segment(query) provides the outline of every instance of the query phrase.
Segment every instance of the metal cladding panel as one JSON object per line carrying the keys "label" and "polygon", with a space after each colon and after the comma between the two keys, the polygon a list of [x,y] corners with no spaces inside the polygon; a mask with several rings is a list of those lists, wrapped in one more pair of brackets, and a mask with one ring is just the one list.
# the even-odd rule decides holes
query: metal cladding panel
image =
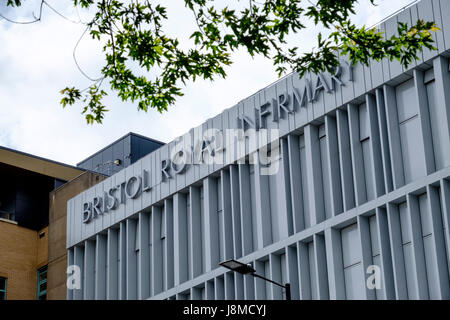
{"label": "metal cladding panel", "polygon": [[[184,174],[176,175],[174,171],[174,167],[171,167],[172,174],[172,178],[170,179],[169,180],[169,194],[173,194],[177,189],[177,180],[182,177],[178,177],[180,176],[183,176],[184,178]],[[175,141],[171,141],[168,145],[168,159],[172,159],[173,155],[177,152],[175,152],[176,143]]]}
{"label": "metal cladding panel", "polygon": [[116,195],[118,195],[118,201],[117,208],[113,215],[114,217],[114,221],[115,223],[119,222],[123,220],[125,216],[125,206],[123,203],[123,199],[125,199],[123,192],[124,187],[123,185],[125,180],[126,174],[125,170],[122,170],[113,176],[115,180],[116,191]]}
{"label": "metal cladding panel", "polygon": [[254,97],[254,104],[255,108],[259,108],[260,105],[267,103],[271,103],[273,108],[275,109],[274,114],[275,112],[276,118],[268,116],[267,123],[267,129],[279,129],[279,123],[284,123],[282,124],[288,125],[288,121],[275,121],[273,120],[281,118],[281,114],[279,114],[278,105],[278,99],[276,89],[276,83],[259,91]]}
{"label": "metal cladding panel", "polygon": [[[415,22],[419,20],[418,6],[416,4],[410,7],[411,19],[412,22]],[[417,55],[419,59],[413,63],[412,64],[414,67],[423,62],[423,50],[420,50]]]}
{"label": "metal cladding panel", "polygon": [[152,203],[156,203],[158,198],[159,200],[160,198],[160,171],[158,171],[157,166],[160,160],[160,152],[156,152],[149,155],[149,156],[151,160],[151,165],[152,175],[151,173],[152,189],[151,191],[152,195]]}
{"label": "metal cladding panel", "polygon": [[[316,75],[312,76],[313,82],[312,81],[313,94],[316,98],[317,99],[313,101],[312,107],[313,111],[313,118],[318,118],[324,115],[325,111],[325,103],[326,97],[333,94],[328,93],[329,89],[327,89],[330,85],[322,74],[318,74],[320,75]],[[326,88],[324,89],[318,90],[318,86],[323,86]]]}
{"label": "metal cladding panel", "polygon": [[[390,70],[389,59],[387,58],[385,58],[381,60],[382,62],[383,78],[385,83],[391,79]],[[380,24],[380,31],[383,32],[383,36],[386,37],[387,35],[387,26],[386,22],[384,22]]]}
{"label": "metal cladding panel", "polygon": [[[142,180],[142,208],[147,208],[151,205],[152,201],[152,195],[154,192],[154,188],[150,187],[153,185],[152,182],[152,175],[153,171],[152,166],[152,157],[146,157],[141,160],[141,169],[143,174],[145,169],[145,178],[143,175]],[[145,184],[148,183],[148,185]]]}
{"label": "metal cladding panel", "polygon": [[450,49],[450,23],[449,19],[446,19],[447,15],[446,15],[450,10],[450,4],[448,1],[444,0],[440,0],[439,3],[440,13],[442,25],[442,29],[444,46],[442,49],[444,49],[440,52],[443,53],[447,50]]}
{"label": "metal cladding panel", "polygon": [[[340,85],[336,83],[336,81],[331,78],[331,74],[329,73],[325,73],[330,77],[331,81],[325,80],[326,81],[327,81],[328,88],[332,91],[332,95],[325,91],[324,94],[324,113],[326,113],[330,111],[335,109],[338,104],[336,102],[336,95],[339,95],[340,93],[337,89],[339,89]],[[333,92],[333,88],[336,89]]]}
{"label": "metal cladding panel", "polygon": [[[116,159],[120,159],[123,165],[125,162],[124,163],[125,158],[124,145],[123,139],[122,139],[112,146],[113,150],[113,158]],[[121,167],[120,169],[122,169]]]}
{"label": "metal cladding panel", "polygon": [[371,90],[373,88],[372,83],[372,79],[370,65],[368,66],[364,65],[364,79],[366,90],[367,91]]}
{"label": "metal cladding panel", "polygon": [[[449,299],[450,241],[449,221],[450,193],[450,80],[448,54],[438,55],[448,43],[449,26],[440,18],[450,15],[448,1],[424,0],[382,23],[379,28],[395,35],[397,20],[411,23],[421,17],[433,19],[442,24],[442,33],[436,35],[439,51],[425,51],[406,71],[395,61],[372,62],[369,67],[359,65],[350,68],[343,56],[338,81],[330,74],[307,75],[301,79],[292,74],[261,90],[170,143],[145,156],[135,163],[67,202],[67,242],[69,261],[82,267],[85,280],[94,279],[96,284],[68,294],[68,299],[96,298],[183,299],[276,299],[285,298],[283,291],[258,279],[231,273],[219,266],[219,262],[231,258],[253,265],[257,272],[282,283],[290,282],[293,299]],[[259,152],[267,145],[252,145],[248,129],[269,137],[263,129],[278,129],[281,144],[270,151],[281,155],[267,163],[248,163],[252,151]],[[172,161],[181,144],[191,160],[182,170]],[[245,129],[245,153],[238,154],[239,134],[226,135],[228,129]],[[211,128],[223,133],[223,151],[216,147],[216,140],[203,135]],[[219,163],[201,164],[202,156],[213,152]],[[106,262],[106,288],[104,278],[93,274],[93,266],[103,269]],[[94,203],[99,212],[83,223]],[[124,143],[120,152],[125,155],[128,143]],[[131,153],[139,153],[141,149],[131,147]],[[272,164],[277,170],[267,173]]]}
{"label": "metal cladding panel", "polygon": [[344,269],[344,273],[346,293],[346,300],[357,300],[364,299],[364,282],[365,282],[363,269],[361,263],[359,263]]}
{"label": "metal cladding panel", "polygon": [[307,111],[305,119],[304,119],[306,124],[314,119],[313,111],[314,112],[313,106],[312,95],[313,95],[312,91],[314,86],[313,79],[313,75],[312,75],[308,73],[302,77],[305,79],[304,86],[307,87],[309,86],[310,88],[310,95],[308,99],[308,103],[306,105],[306,109]]}
{"label": "metal cladding panel", "polygon": [[[164,198],[168,196],[170,191],[170,184],[171,176],[170,172],[168,173],[170,177],[163,175],[164,174],[162,170],[167,164],[167,168],[168,168],[169,153],[170,155],[169,146],[168,144],[164,146],[163,146],[158,153],[160,155],[160,159],[159,160],[156,164],[157,172],[159,172],[162,174],[157,175],[158,182],[160,182],[161,192],[161,198]],[[170,171],[167,169],[166,172]]]}
{"label": "metal cladding panel", "polygon": [[[422,0],[417,4],[418,8],[419,18],[425,21],[435,21],[438,23],[440,22],[436,20],[434,16],[433,10],[433,6],[439,6],[439,1],[427,0]],[[424,60],[428,60],[429,59],[435,55],[435,52],[431,51],[430,49],[424,48],[423,51],[423,56]],[[435,42],[435,46],[439,49],[439,44],[437,41],[437,36],[434,32],[432,35]]]}
{"label": "metal cladding panel", "polygon": [[[373,87],[378,87],[384,83],[384,77],[383,79],[384,74],[383,69],[383,65],[382,61],[372,61],[370,65],[372,80]],[[378,32],[381,29],[377,29]]]}
{"label": "metal cladding panel", "polygon": [[[192,146],[191,144],[192,155],[191,159],[192,163],[196,163],[198,161],[199,157],[198,151],[201,147],[201,145],[199,141],[201,141],[202,131],[202,125],[201,125],[194,128],[190,131],[191,136],[191,140]],[[192,180],[191,184],[192,183],[200,178],[200,166],[192,166],[193,171],[193,175],[188,177]]]}
{"label": "metal cladding panel", "polygon": [[[335,106],[337,107],[342,105],[343,103],[343,92],[345,85],[344,81],[341,82],[343,83],[335,82],[334,81],[335,99]],[[346,79],[345,78],[346,71],[349,75],[349,70],[341,66],[340,71],[341,77],[345,77],[342,79]],[[346,63],[344,62],[343,62],[344,64]],[[328,111],[327,109],[326,112]]]}
{"label": "metal cladding panel", "polygon": [[100,172],[106,175],[111,175],[115,173],[117,169],[113,167],[116,166],[112,163],[115,159],[113,157],[113,150],[112,145],[101,152],[102,160],[102,164],[104,164],[108,163],[109,164],[105,167],[102,167]]}
{"label": "metal cladding panel", "polygon": [[[296,111],[294,114],[294,124],[294,128],[299,128],[306,124],[308,122],[307,115],[307,108],[298,104],[296,101],[294,106]],[[299,78],[299,76],[297,73],[293,73],[291,77],[290,78],[291,84],[292,86],[290,92],[291,96],[293,96],[293,92],[296,91],[301,94],[305,94],[301,92],[305,86],[308,80],[309,79],[303,78]]]}
{"label": "metal cladding panel", "polygon": [[130,134],[131,144],[131,162],[134,163],[146,155],[152,152],[162,146],[163,144],[134,134]]}
{"label": "metal cladding panel", "polygon": [[[223,126],[223,118],[226,117],[226,113],[224,112],[214,117],[211,121],[211,129],[215,131],[218,130],[223,133],[225,129],[227,128]],[[214,165],[210,167],[211,173],[219,170],[222,169],[223,165],[225,162],[225,153],[221,151],[218,151],[214,158]],[[225,145],[224,141],[217,141],[219,146],[217,147],[222,147],[224,149]],[[181,178],[185,175],[181,175],[180,178]]]}
{"label": "metal cladding panel", "polygon": [[[94,221],[94,225],[95,233],[97,234],[107,227],[105,226],[107,225],[103,225],[104,220],[107,220],[105,219],[97,219]],[[95,196],[100,199],[104,199],[104,196],[103,192],[105,184],[99,184],[95,186]],[[100,200],[101,203],[104,200]],[[100,204],[103,205],[103,203]]]}
{"label": "metal cladding panel", "polygon": [[[401,13],[391,18],[385,22],[386,34],[387,37],[389,38],[393,36],[398,36],[398,30],[397,32],[398,24],[399,22],[408,23],[409,27],[411,24],[408,18],[409,13],[407,9]],[[395,77],[399,75],[403,72],[403,68],[401,64],[398,60],[393,60],[395,61],[389,61],[389,69],[390,75],[391,77]]]}
{"label": "metal cladding panel", "polygon": [[341,230],[342,243],[343,251],[343,264],[344,268],[351,266],[360,262],[361,260],[360,250],[359,246],[358,233],[357,225],[355,224],[351,226]]}
{"label": "metal cladding panel", "polygon": [[[277,92],[280,93],[281,92],[289,97],[289,95],[292,91],[292,75],[288,75],[280,81],[278,83],[277,88]],[[289,128],[289,132],[295,129],[295,112],[293,112],[288,114]],[[295,111],[295,107],[293,105],[291,111]]]}
{"label": "metal cladding panel", "polygon": [[[135,134],[130,133],[111,144],[82,162],[78,164],[79,167],[104,174],[104,175],[111,176],[129,165],[134,163],[144,156],[157,149],[163,144]],[[115,164],[114,160],[120,160],[120,164]]]}
{"label": "metal cladding panel", "polygon": [[[143,190],[143,181],[144,177],[142,175],[143,159],[137,161],[133,167],[132,166],[133,170],[130,170],[130,178],[126,179],[128,180],[132,177],[137,177],[138,180],[140,180],[140,189],[143,194],[142,188]],[[143,207],[142,205],[143,197],[144,196],[138,196],[140,197],[135,197],[130,200],[132,200],[131,202],[132,206],[130,206],[133,213],[137,213],[141,211]],[[135,185],[130,187],[130,191],[131,195],[139,188]]]}
{"label": "metal cladding panel", "polygon": [[[208,130],[209,120],[208,120],[202,124],[198,129],[194,138],[196,141],[200,141],[199,145],[198,143],[198,148],[199,148],[197,160],[200,162],[206,154],[202,151],[204,146],[203,143],[203,139],[206,134]],[[198,166],[199,170],[199,171],[197,179],[201,179],[206,177],[209,173],[209,166]]]}
{"label": "metal cladding panel", "polygon": [[359,97],[365,93],[366,91],[365,75],[364,71],[364,67],[362,64],[358,64],[354,66],[353,72],[354,82],[353,80],[354,86],[354,93],[355,97]]}
{"label": "metal cladding panel", "polygon": [[354,77],[354,72],[353,67],[349,59],[345,57],[342,57],[342,67],[343,65],[341,80],[342,78],[344,84],[342,88],[342,102],[343,104],[347,103],[355,98],[355,94]]}
{"label": "metal cladding panel", "polygon": [[[111,222],[112,218],[112,215],[110,215],[107,209],[102,220],[103,225],[103,229],[109,228],[112,224]],[[108,192],[114,184],[114,180],[110,179],[107,183],[103,184],[103,201],[105,201],[105,193],[108,194]]]}

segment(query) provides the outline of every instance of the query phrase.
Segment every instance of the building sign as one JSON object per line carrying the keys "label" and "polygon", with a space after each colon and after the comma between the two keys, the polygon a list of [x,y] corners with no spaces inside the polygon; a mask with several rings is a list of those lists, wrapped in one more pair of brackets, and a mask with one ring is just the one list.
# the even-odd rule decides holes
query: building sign
{"label": "building sign", "polygon": [[147,192],[151,190],[149,183],[149,171],[143,170],[141,175],[136,175],[131,177],[127,180],[111,188],[106,193],[105,191],[103,197],[98,196],[93,198],[91,202],[85,202],[83,205],[83,216],[82,214],[83,223],[87,223],[103,214],[114,210],[121,204],[125,203],[126,199],[137,199],[143,192]]}
{"label": "building sign", "polygon": [[[236,118],[238,129],[226,129],[226,141],[233,141],[235,136],[243,143],[243,147],[237,147],[240,151],[238,159],[245,158],[245,138],[249,138],[260,148],[264,148],[269,142],[267,137],[270,136],[271,152],[266,164],[278,155],[278,130],[271,129],[269,135],[267,130],[269,121],[275,122],[286,121],[288,114],[294,114],[302,108],[306,108],[308,104],[318,100],[320,91],[332,95],[338,86],[346,86],[342,76],[344,67],[347,71],[348,76],[346,81],[353,81],[353,73],[352,66],[346,63],[336,68],[334,74],[322,73],[318,74],[313,82],[306,80],[303,87],[293,87],[291,93],[283,92],[269,99],[255,108],[254,116],[250,117],[242,115]],[[171,152],[171,156],[161,160],[158,179],[162,183],[166,183],[176,175],[184,174],[188,165],[211,164],[223,164],[225,158],[221,156],[225,150],[224,136],[222,131],[218,129],[207,129],[198,139],[194,139],[189,135],[179,140]],[[102,214],[114,211],[129,199],[138,199],[143,193],[151,191],[153,186],[150,184],[152,172],[143,169],[141,175],[135,175],[104,192],[104,195],[95,197],[90,201],[84,203],[82,208],[83,212],[82,219],[83,223],[88,223]],[[226,156],[225,163],[232,163],[234,158],[231,151]],[[260,153],[260,159],[265,155]]]}

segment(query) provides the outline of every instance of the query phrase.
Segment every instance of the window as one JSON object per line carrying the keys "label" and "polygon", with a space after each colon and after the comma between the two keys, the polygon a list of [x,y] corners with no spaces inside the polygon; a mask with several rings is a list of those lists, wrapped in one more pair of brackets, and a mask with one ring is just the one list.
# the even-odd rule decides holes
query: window
{"label": "window", "polygon": [[47,266],[44,266],[38,270],[38,284],[37,299],[40,300],[46,300],[47,298]]}
{"label": "window", "polygon": [[1,277],[0,277],[0,301],[2,300],[6,300],[6,298],[7,292],[6,294],[7,286],[7,278]]}

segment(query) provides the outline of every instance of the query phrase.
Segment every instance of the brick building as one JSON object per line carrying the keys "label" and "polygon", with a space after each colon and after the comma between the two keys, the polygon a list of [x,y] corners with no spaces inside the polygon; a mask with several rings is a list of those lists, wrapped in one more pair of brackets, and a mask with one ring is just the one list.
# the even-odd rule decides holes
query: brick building
{"label": "brick building", "polygon": [[0,146],[0,285],[0,300],[7,299],[47,299],[48,248],[49,233],[49,192],[58,188],[66,182],[82,174],[84,170],[46,159],[6,148]]}

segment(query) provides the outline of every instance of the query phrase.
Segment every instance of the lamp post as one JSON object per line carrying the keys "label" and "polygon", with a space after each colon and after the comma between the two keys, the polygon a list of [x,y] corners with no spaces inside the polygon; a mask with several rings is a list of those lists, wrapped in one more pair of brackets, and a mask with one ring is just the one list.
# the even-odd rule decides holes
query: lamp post
{"label": "lamp post", "polygon": [[218,264],[234,272],[236,272],[244,275],[248,274],[252,275],[252,276],[274,284],[285,289],[286,296],[286,300],[291,300],[291,294],[290,285],[291,284],[287,283],[283,285],[272,280],[264,277],[258,274],[256,274],[256,271],[251,265],[240,262],[233,259],[229,259],[231,260],[224,261]]}

